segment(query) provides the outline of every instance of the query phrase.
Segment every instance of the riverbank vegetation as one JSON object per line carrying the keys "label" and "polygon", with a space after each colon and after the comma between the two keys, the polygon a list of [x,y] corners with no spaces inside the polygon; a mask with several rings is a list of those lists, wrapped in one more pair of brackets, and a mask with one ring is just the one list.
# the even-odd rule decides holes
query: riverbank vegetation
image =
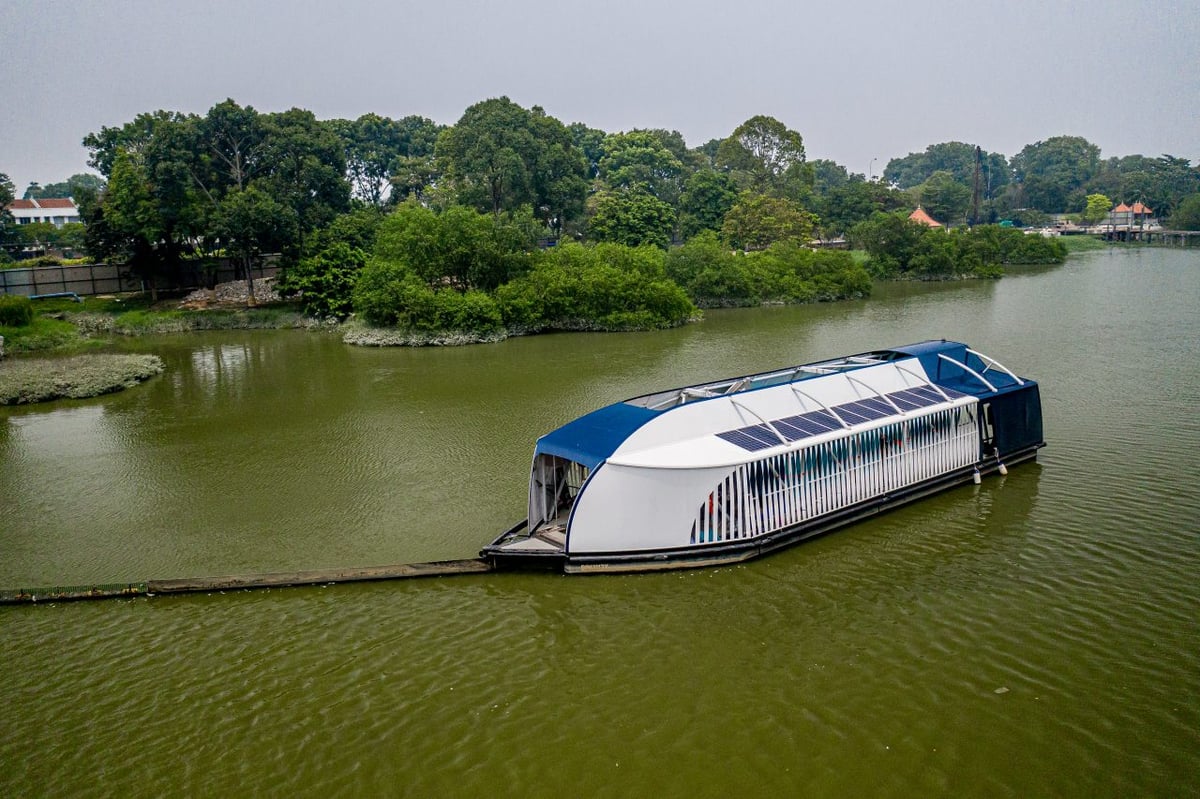
{"label": "riverbank vegetation", "polygon": [[850,233],[851,241],[870,255],[866,266],[874,277],[881,279],[919,279],[930,280],[1002,276],[1004,265],[1062,263],[1069,251],[1059,238],[1027,234],[1020,230],[993,225],[987,225],[949,230],[931,227],[911,220],[905,214],[880,214],[855,226]]}
{"label": "riverbank vegetation", "polygon": [[[962,142],[943,142],[889,162],[878,180],[824,159],[808,160],[802,135],[771,116],[752,116],[723,138],[689,147],[677,130],[651,129],[608,132],[577,122],[565,124],[537,106],[528,109],[500,96],[471,105],[452,126],[414,115],[395,120],[369,113],[354,120],[320,120],[304,109],[268,114],[226,99],[202,115],[158,110],[85,137],[90,163],[104,178],[70,183],[86,222],[85,245],[91,257],[121,264],[149,287],[150,295],[197,280],[216,258],[230,260],[244,270],[271,252],[282,267],[277,287],[309,316],[398,331],[393,340],[454,340],[550,330],[624,330],[669,327],[698,317],[698,308],[837,300],[869,294],[871,279],[997,277],[1006,264],[1060,262],[1062,245],[987,222],[1045,223],[1052,211],[1094,212],[1099,195],[1139,199],[1187,216],[1190,196],[1200,192],[1200,170],[1175,157],[1100,159],[1099,148],[1079,137],[1055,137],[1029,145],[1010,159]],[[254,318],[149,313],[113,321],[113,331],[171,331],[210,326],[256,326]],[[918,204],[952,230],[929,230],[906,219]],[[829,248],[847,241],[867,253],[866,261]],[[272,309],[263,326],[301,324]],[[0,219],[0,237],[13,233],[11,220]],[[52,341],[54,325],[29,340]]]}

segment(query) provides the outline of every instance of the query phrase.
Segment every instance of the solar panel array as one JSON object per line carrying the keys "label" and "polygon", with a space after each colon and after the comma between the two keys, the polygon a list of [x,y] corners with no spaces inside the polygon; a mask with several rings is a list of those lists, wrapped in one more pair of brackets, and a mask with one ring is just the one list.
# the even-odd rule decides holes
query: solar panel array
{"label": "solar panel array", "polygon": [[[772,421],[771,425],[779,435],[765,424],[758,424],[720,433],[716,436],[749,451],[757,451],[781,445],[780,435],[789,443],[843,428],[836,418],[826,410],[819,410]],[[831,409],[848,424],[852,425],[883,418],[898,416],[894,407],[879,397],[869,397],[835,406]],[[929,386],[919,386],[886,394],[903,412],[942,404],[946,400],[937,390]],[[945,394],[953,399],[967,395],[944,387]]]}

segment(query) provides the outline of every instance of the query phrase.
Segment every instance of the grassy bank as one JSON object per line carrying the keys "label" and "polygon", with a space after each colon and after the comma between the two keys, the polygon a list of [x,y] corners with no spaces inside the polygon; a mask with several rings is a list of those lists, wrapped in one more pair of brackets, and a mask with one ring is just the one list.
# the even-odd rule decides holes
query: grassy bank
{"label": "grassy bank", "polygon": [[0,406],[39,402],[62,398],[82,398],[98,396],[131,387],[162,372],[164,367],[160,358],[151,355],[109,354],[91,354],[65,358],[47,359],[36,358],[6,359],[0,362]]}
{"label": "grassy bank", "polygon": [[1069,236],[1060,236],[1059,239],[1066,247],[1069,253],[1085,252],[1098,250],[1102,250],[1112,245],[1095,236],[1089,235],[1071,235]]}
{"label": "grassy bank", "polygon": [[17,327],[0,326],[0,335],[5,339],[5,350],[8,355],[39,354],[70,354],[104,347],[117,337],[165,334],[209,330],[312,328],[322,323],[305,316],[292,302],[254,308],[190,310],[180,310],[151,306],[147,300],[133,298],[87,298],[81,303],[59,298],[35,301],[36,316],[31,324]]}

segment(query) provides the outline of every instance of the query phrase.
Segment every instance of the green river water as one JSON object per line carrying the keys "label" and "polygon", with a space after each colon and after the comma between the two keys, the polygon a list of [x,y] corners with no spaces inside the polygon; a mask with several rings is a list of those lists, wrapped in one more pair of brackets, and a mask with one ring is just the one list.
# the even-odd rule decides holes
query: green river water
{"label": "green river water", "polygon": [[1062,267],[1017,270],[999,282],[881,286],[869,302],[710,312],[704,322],[664,333],[549,335],[454,349],[358,349],[328,334],[291,331],[209,333],[129,342],[128,349],[160,354],[168,369],[149,384],[106,398],[0,411],[0,586],[26,586],[369,565],[466,557],[523,515],[529,460],[536,436],[602,404],[653,390],[936,337],[960,339],[1041,383],[1048,447],[1031,463],[760,560],[729,568],[644,575],[581,577],[521,574],[0,608],[0,796],[829,797],[1171,797],[1200,795],[1200,252],[1124,248],[1073,257]]}

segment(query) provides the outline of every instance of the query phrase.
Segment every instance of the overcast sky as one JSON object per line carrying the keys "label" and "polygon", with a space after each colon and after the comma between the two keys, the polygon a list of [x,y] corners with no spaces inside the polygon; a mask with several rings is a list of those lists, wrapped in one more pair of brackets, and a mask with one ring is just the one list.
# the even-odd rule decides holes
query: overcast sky
{"label": "overcast sky", "polygon": [[954,0],[844,0],[822,3],[774,0],[614,0],[584,4],[570,0],[186,0],[0,0],[0,166],[21,193],[30,181],[56,182],[87,168],[83,136],[159,108],[200,114],[227,97],[265,112],[305,107],[321,118],[418,114],[451,125],[476,101],[503,95],[526,107],[537,104],[565,123],[579,121],[610,132],[640,127],[677,129],[692,147],[727,134],[756,113],[774,116],[802,134],[809,159],[831,158],[855,172],[879,174],[889,160],[943,141],[964,141],[1011,156],[1025,145],[1057,135],[1080,135],[1101,146],[1103,156],[1167,153],[1200,161],[1200,3],[1195,0]]}

